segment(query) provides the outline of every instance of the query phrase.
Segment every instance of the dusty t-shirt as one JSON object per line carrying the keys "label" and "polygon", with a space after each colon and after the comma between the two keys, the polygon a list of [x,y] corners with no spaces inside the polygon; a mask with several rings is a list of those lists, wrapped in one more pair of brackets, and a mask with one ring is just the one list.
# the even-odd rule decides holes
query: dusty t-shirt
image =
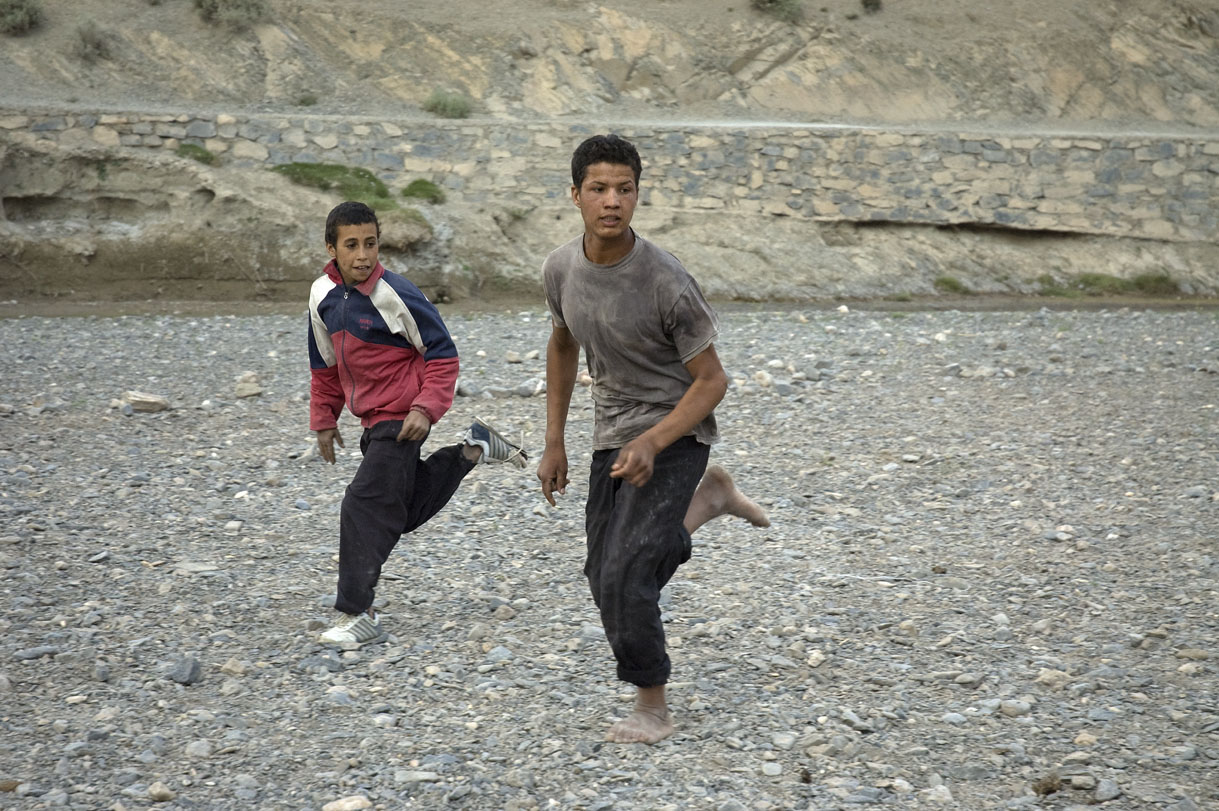
{"label": "dusty t-shirt", "polygon": [[[676,257],[636,234],[632,251],[614,265],[592,264],[583,253],[583,234],[553,251],[543,263],[544,288],[554,325],[567,328],[584,349],[591,378],[595,409],[593,449],[619,448],[665,418],[694,381],[684,364],[709,347],[718,334],[718,321],[697,284]],[[715,417],[711,413],[691,433],[705,445],[718,439]]]}

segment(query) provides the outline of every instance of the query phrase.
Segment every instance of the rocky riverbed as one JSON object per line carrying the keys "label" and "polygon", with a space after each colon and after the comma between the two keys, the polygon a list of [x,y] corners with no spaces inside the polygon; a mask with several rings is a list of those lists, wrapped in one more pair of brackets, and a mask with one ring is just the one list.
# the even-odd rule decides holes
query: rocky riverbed
{"label": "rocky riverbed", "polygon": [[[0,401],[0,807],[106,809],[758,809],[920,808],[1199,809],[1219,805],[1219,425],[1219,319],[1213,311],[866,312],[752,308],[724,311],[719,352],[734,383],[719,413],[724,438],[711,455],[771,512],[768,530],[719,519],[696,533],[694,556],[664,593],[679,732],[655,747],[603,744],[605,726],[630,708],[582,578],[582,500],[592,413],[586,390],[577,391],[568,438],[576,480],[556,509],[544,504],[531,468],[479,467],[438,518],[399,544],[378,590],[388,641],[353,651],[321,647],[314,636],[331,621],[339,499],[358,461],[358,426],[344,418],[345,449],[334,468],[320,461],[307,426],[308,375],[302,315],[19,318],[0,321],[5,353]],[[451,443],[475,415],[541,452],[546,314],[535,311],[445,313],[464,360],[459,397],[429,443]]]}

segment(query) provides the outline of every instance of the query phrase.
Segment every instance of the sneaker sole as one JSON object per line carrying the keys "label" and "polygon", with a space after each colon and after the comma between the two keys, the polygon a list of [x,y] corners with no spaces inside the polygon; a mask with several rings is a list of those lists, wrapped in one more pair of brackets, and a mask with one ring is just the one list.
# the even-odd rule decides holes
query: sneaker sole
{"label": "sneaker sole", "polygon": [[326,645],[337,646],[352,645],[361,646],[383,642],[388,639],[388,633],[383,631],[375,637],[362,641],[335,641],[322,638],[319,634],[317,641],[321,644]]}

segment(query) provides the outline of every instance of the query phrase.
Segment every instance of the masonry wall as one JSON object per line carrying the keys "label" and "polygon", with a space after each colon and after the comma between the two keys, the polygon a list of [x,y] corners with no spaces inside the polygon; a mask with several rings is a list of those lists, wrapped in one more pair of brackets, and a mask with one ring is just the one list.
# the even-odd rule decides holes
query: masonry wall
{"label": "masonry wall", "polygon": [[[643,204],[690,209],[720,209],[831,221],[984,225],[1187,241],[1219,242],[1219,132],[1188,137],[1088,136],[879,130],[826,127],[746,127],[657,125],[624,127],[619,132],[636,143],[644,157]],[[578,124],[489,121],[361,121],[346,117],[311,115],[286,116],[0,113],[0,141],[50,141],[64,147],[171,150],[186,142],[203,146],[231,165],[258,167],[297,161],[327,162],[368,167],[397,190],[419,176],[439,183],[453,196],[515,210],[550,204],[568,195],[570,150],[592,130]]]}

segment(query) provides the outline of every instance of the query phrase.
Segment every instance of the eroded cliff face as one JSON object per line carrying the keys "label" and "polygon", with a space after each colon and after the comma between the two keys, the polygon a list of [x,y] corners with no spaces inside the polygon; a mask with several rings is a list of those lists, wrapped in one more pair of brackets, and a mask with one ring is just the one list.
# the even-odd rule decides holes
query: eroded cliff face
{"label": "eroded cliff face", "polygon": [[[208,167],[165,153],[10,146],[0,156],[5,219],[0,220],[0,299],[60,296],[73,301],[101,299],[305,300],[309,284],[326,260],[321,230],[326,215],[337,200],[331,195],[297,186],[262,168]],[[696,275],[705,291],[714,298],[754,301],[793,301],[937,295],[937,281],[947,276],[976,293],[1025,294],[1038,291],[1047,275],[1059,281],[1089,271],[1127,278],[1147,273],[1167,273],[1186,294],[1219,295],[1219,245],[1197,243],[841,221],[832,223],[729,211],[701,211],[645,206],[636,211],[636,229],[673,251]],[[457,201],[423,209],[428,223],[388,216],[383,227],[383,262],[416,282],[434,300],[464,300],[507,295],[532,299],[541,307],[539,268],[548,251],[581,232],[578,211],[561,202],[524,211]]]}
{"label": "eroded cliff face", "polygon": [[[0,231],[0,291],[9,298],[30,295],[217,298],[265,297],[296,293],[319,273],[326,260],[322,223],[335,201],[331,195],[297,186],[268,171],[205,166],[176,156],[109,150],[11,146],[0,152],[0,182],[4,203]],[[391,257],[413,253],[432,238],[431,229],[395,220],[385,231]],[[435,270],[420,281],[433,289],[439,282]]]}
{"label": "eroded cliff face", "polygon": [[[1017,7],[960,0],[906,0],[890,3],[878,14],[861,14],[858,0],[810,0],[799,23],[780,22],[753,9],[747,0],[632,0],[604,5],[548,0],[524,0],[506,9],[466,0],[424,5],[375,0],[341,6],[319,0],[274,0],[271,20],[239,34],[203,23],[186,4],[82,1],[47,4],[47,23],[23,38],[6,38],[0,57],[0,99],[5,104],[77,101],[128,109],[146,105],[274,107],[411,115],[438,88],[457,88],[470,96],[479,115],[604,117],[703,116],[864,123],[956,122],[1078,126],[1219,126],[1219,10],[1211,0],[1023,0]],[[110,44],[108,58],[85,61],[76,55],[77,23],[95,19]]]}
{"label": "eroded cliff face", "polygon": [[[1169,131],[1219,127],[1219,11],[1211,0],[1024,1],[1018,10],[961,0],[905,0],[864,16],[856,0],[809,2],[795,25],[753,11],[748,0],[629,0],[609,6],[562,0],[523,0],[508,11],[470,0],[414,6],[386,0],[340,6],[320,0],[274,0],[270,21],[236,33],[202,23],[186,3],[46,2],[48,21],[26,37],[4,39],[0,55],[0,112],[49,107],[67,110],[280,110],[427,121],[422,104],[436,88],[460,89],[474,101],[472,127],[494,128],[497,120],[559,119],[602,131],[624,121],[815,121],[896,126],[913,123],[1048,133],[1067,128]],[[322,264],[321,223],[335,198],[248,168],[206,167],[173,156],[83,142],[77,147],[35,145],[0,142],[0,295],[81,291],[120,297],[298,295]],[[931,294],[942,274],[984,293],[1030,292],[1043,274],[1170,272],[1188,292],[1219,292],[1215,245],[841,222],[828,224],[719,211],[687,211],[658,207],[640,212],[639,225],[688,262],[713,296],[755,300]],[[537,267],[547,251],[579,231],[573,213],[560,206],[512,214],[458,201],[426,211],[431,227],[397,235],[387,256],[434,297],[537,292]],[[110,39],[110,56],[87,62],[75,54],[76,24],[91,17]]]}

